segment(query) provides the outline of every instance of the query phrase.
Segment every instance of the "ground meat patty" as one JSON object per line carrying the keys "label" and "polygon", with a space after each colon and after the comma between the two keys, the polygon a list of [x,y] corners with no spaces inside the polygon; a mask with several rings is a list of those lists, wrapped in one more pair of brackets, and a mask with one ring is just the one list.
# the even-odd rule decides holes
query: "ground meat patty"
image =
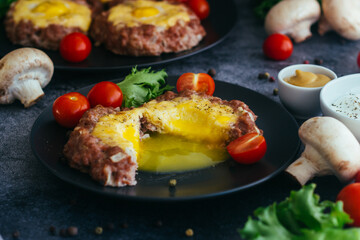
{"label": "ground meat patty", "polygon": [[[51,24],[46,27],[41,28],[34,25],[32,21],[26,20],[20,20],[19,22],[15,22],[13,17],[17,1],[10,6],[10,8],[8,11],[4,22],[5,26],[5,30],[8,38],[13,44],[18,44],[24,46],[35,47],[52,50],[58,50],[60,42],[63,37],[73,32],[81,32],[87,35],[87,32],[84,32],[81,28],[77,27],[66,27],[62,25],[56,24]],[[88,6],[95,13],[100,11],[101,5],[97,0],[91,0],[92,5],[88,5],[85,0],[72,0],[74,2]]]}
{"label": "ground meat patty", "polygon": [[179,21],[173,26],[167,29],[163,29],[154,25],[142,25],[134,27],[129,27],[125,25],[113,25],[113,23],[108,21],[109,11],[106,11],[96,17],[91,28],[91,35],[95,41],[95,45],[104,44],[106,48],[116,54],[122,55],[143,56],[157,56],[163,53],[178,52],[190,49],[198,44],[206,34],[206,33],[200,22],[199,18],[188,8],[188,13],[190,16],[190,22]]}
{"label": "ground meat patty", "polygon": [[[85,113],[77,126],[71,134],[69,139],[64,148],[64,154],[69,165],[74,168],[78,169],[83,172],[89,173],[93,179],[105,185],[114,186],[136,185],[135,175],[137,168],[137,163],[134,157],[130,155],[118,146],[110,146],[104,143],[98,138],[91,134],[95,126],[101,117],[118,112],[112,108],[108,108],[98,105]],[[262,133],[255,124],[256,116],[249,108],[246,104],[241,101],[236,100],[228,101],[215,97],[204,94],[194,92],[189,90],[185,90],[179,94],[169,91],[155,99],[159,102],[164,101],[169,101],[177,97],[190,98],[195,94],[207,99],[212,102],[229,106],[236,111],[240,111],[242,114],[231,128],[229,133],[230,137],[229,142],[247,133],[253,132]],[[140,137],[147,133],[157,131],[156,127],[152,123],[147,121],[144,117],[140,121]],[[128,108],[121,111],[129,111],[132,110]]]}
{"label": "ground meat patty", "polygon": [[64,154],[70,166],[88,174],[95,180],[105,185],[114,186],[118,187],[128,185],[135,185],[136,183],[135,176],[137,168],[137,163],[124,150],[117,146],[112,147],[104,144],[97,138],[90,134],[98,121],[102,116],[115,113],[116,111],[111,108],[106,108],[99,105],[86,112],[75,129],[71,134],[69,139],[64,148]]}

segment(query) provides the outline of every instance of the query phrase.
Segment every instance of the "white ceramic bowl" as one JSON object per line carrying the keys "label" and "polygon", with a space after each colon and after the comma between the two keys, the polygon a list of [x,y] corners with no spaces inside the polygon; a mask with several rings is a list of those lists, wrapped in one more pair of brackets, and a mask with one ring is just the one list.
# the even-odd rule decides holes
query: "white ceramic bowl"
{"label": "white ceramic bowl", "polygon": [[321,91],[320,96],[321,109],[324,115],[333,117],[339,120],[345,124],[350,130],[354,134],[358,141],[360,141],[360,119],[354,119],[347,116],[339,113],[334,110],[330,105],[336,100],[348,93],[352,92],[353,93],[360,93],[360,74],[353,74],[351,75],[347,75],[339,78],[326,84]]}
{"label": "white ceramic bowl", "polygon": [[292,114],[297,118],[304,119],[310,118],[316,116],[321,115],[320,100],[320,92],[323,87],[312,88],[296,86],[289,83],[284,80],[286,78],[295,75],[295,71],[299,70],[307,72],[311,72],[317,74],[323,74],[327,76],[332,80],[338,77],[336,75],[332,70],[318,65],[306,64],[298,64],[286,67],[279,72],[278,76],[278,80],[279,96],[282,103],[289,111]]}

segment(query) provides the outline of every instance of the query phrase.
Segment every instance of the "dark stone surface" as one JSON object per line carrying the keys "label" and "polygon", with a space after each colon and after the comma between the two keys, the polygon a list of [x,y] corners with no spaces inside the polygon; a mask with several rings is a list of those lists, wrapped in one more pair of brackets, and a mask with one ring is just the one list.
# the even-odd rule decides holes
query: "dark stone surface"
{"label": "dark stone surface", "polygon": [[[248,216],[258,207],[282,200],[289,195],[289,191],[299,187],[286,176],[281,174],[269,181],[245,191],[212,199],[178,203],[150,203],[125,201],[97,195],[64,183],[49,172],[35,157],[30,149],[29,136],[33,123],[40,113],[60,95],[97,82],[121,77],[127,74],[126,72],[98,73],[82,73],[57,71],[52,81],[45,89],[46,96],[38,103],[29,109],[24,109],[19,102],[0,107],[0,233],[3,239],[13,239],[13,234],[17,229],[20,234],[19,239],[61,239],[59,230],[74,226],[78,227],[78,235],[73,239],[190,239],[184,235],[187,228],[194,229],[194,239],[241,239],[235,229],[243,226]],[[333,32],[321,38],[316,32],[316,25],[313,29],[314,36],[306,42],[295,45],[292,57],[285,61],[275,62],[264,58],[261,47],[266,35],[261,22],[254,17],[252,11],[254,3],[249,0],[237,0],[238,21],[233,32],[220,44],[209,50],[186,59],[163,66],[157,66],[156,70],[165,67],[169,75],[178,75],[185,72],[206,72],[211,68],[217,69],[216,79],[241,85],[257,91],[277,101],[279,97],[271,95],[278,84],[257,79],[259,72],[268,72],[275,77],[280,69],[291,64],[296,64],[308,59],[312,64],[316,58],[323,59],[323,65],[332,69],[340,76],[359,72],[356,62],[357,53],[360,48],[360,42],[351,42],[343,39]],[[333,176],[314,179],[318,186],[316,190],[323,199],[335,200],[336,195],[343,185]],[[94,234],[96,226],[102,226],[104,230],[101,236]],[[51,225],[56,228],[56,235],[52,236],[50,230]],[[114,225],[112,230],[105,228],[110,223]],[[156,224],[160,219],[162,226]],[[122,227],[124,223],[128,224],[126,228]]]}

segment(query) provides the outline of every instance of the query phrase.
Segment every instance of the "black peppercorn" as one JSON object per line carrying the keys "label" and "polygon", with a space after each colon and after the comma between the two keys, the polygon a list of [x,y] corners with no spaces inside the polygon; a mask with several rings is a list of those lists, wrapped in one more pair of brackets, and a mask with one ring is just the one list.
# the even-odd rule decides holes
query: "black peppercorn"
{"label": "black peppercorn", "polygon": [[216,70],[213,68],[212,68],[208,70],[208,75],[211,75],[209,76],[214,77],[216,74]]}
{"label": "black peppercorn", "polygon": [[321,59],[316,59],[314,60],[315,64],[320,65],[324,64],[323,63],[323,60]]}
{"label": "black peppercorn", "polygon": [[264,73],[259,73],[258,78],[259,79],[266,79],[266,80],[270,78],[270,74],[266,72]]}
{"label": "black peppercorn", "polygon": [[278,90],[279,92],[278,88],[274,88],[273,91],[273,95],[276,96],[278,95]]}

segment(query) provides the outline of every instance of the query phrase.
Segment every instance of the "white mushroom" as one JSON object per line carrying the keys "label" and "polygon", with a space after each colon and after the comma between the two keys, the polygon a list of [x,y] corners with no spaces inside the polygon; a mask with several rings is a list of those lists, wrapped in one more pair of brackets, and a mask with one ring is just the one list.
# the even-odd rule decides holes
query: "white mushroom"
{"label": "white mushroom", "polygon": [[265,29],[268,34],[279,33],[285,34],[290,36],[294,41],[298,43],[303,41],[312,36],[311,30],[310,29],[312,24],[319,20],[321,13],[321,8],[317,0],[282,0],[270,9],[265,19]]}
{"label": "white mushroom", "polygon": [[320,176],[334,174],[342,181],[348,181],[352,179],[360,169],[360,145],[354,136],[344,124],[334,118],[328,117],[314,117],[303,123],[299,130],[299,135],[306,148],[299,159],[298,159],[287,168],[286,171],[296,178],[299,183],[303,185],[309,180],[315,176]]}
{"label": "white mushroom", "polygon": [[319,21],[318,31],[321,36],[330,30],[333,30],[343,37],[350,40],[360,40],[360,0],[322,0],[323,15],[320,22]]}
{"label": "white mushroom", "polygon": [[0,104],[7,104],[12,103],[16,99],[20,100],[25,107],[29,107],[38,101],[44,94],[43,89],[50,81],[54,70],[54,66],[51,60],[43,51],[33,48],[20,48],[9,53],[0,60]]}

